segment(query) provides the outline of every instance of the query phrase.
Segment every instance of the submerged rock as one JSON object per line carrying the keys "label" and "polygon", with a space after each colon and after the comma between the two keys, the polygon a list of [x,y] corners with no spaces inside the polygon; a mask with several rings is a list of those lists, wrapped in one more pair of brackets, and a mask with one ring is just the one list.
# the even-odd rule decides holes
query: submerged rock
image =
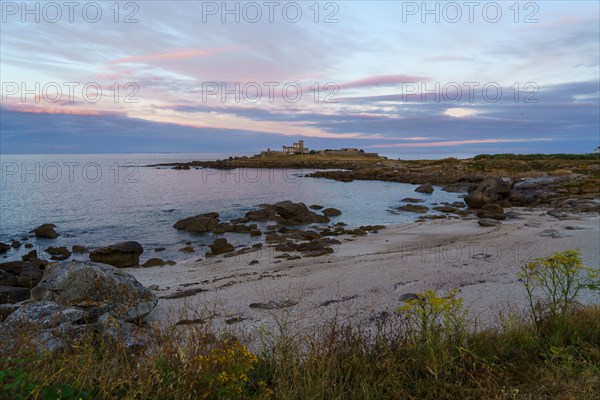
{"label": "submerged rock", "polygon": [[139,258],[143,251],[143,247],[138,242],[132,241],[126,241],[104,247],[102,247],[92,251],[89,256],[90,260],[110,265],[121,268],[136,266],[139,264]]}
{"label": "submerged rock", "polygon": [[411,204],[407,204],[396,208],[401,211],[405,211],[417,213],[425,213],[429,210],[428,207],[424,206],[417,205]]}

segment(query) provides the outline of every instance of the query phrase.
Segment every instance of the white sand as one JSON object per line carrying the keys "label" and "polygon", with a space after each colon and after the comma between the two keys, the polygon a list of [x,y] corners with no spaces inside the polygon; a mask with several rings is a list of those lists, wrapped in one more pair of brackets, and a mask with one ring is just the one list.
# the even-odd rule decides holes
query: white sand
{"label": "white sand", "polygon": [[[202,318],[214,313],[214,323],[221,324],[228,318],[239,316],[245,319],[235,325],[249,330],[288,322],[308,329],[335,316],[341,321],[366,324],[382,312],[393,312],[401,303],[399,298],[402,294],[430,289],[443,294],[452,289],[457,289],[472,317],[485,324],[497,317],[498,312],[510,308],[523,309],[527,306],[525,292],[516,275],[525,260],[546,256],[558,251],[580,248],[585,266],[599,269],[600,219],[597,214],[578,214],[567,220],[560,220],[546,214],[544,210],[511,209],[521,216],[507,220],[499,228],[482,228],[475,220],[441,220],[390,226],[378,233],[356,238],[339,238],[343,243],[332,256],[277,262],[271,248],[237,257],[182,262],[175,266],[128,270],[145,286],[158,285],[157,296],[163,296],[184,289],[200,288],[204,291],[189,297],[169,300],[162,299],[148,318],[171,324],[183,318]],[[299,304],[279,310],[264,310],[248,307],[252,303],[265,303],[290,299]],[[546,229],[555,229],[568,237],[557,238],[537,236]],[[598,295],[588,293],[585,301],[600,302]],[[259,259],[259,265],[248,265],[252,259]],[[583,229],[567,230],[567,226],[576,226]],[[323,305],[333,300],[338,302]]]}

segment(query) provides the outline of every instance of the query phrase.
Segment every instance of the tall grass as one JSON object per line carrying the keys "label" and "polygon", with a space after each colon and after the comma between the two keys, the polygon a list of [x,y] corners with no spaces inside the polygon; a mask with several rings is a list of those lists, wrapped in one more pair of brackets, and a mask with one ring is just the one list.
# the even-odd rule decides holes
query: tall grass
{"label": "tall grass", "polygon": [[0,398],[5,399],[246,399],[538,399],[600,399],[600,305],[578,305],[572,298],[563,312],[537,314],[535,321],[529,313],[500,315],[497,327],[476,331],[466,326],[462,304],[454,292],[442,296],[426,291],[376,323],[374,327],[349,327],[334,321],[315,328],[311,334],[302,336],[282,328],[276,335],[261,335],[258,350],[252,353],[236,338],[205,325],[151,329],[148,345],[143,348],[128,349],[94,332],[84,335],[60,352],[44,352],[36,348],[36,333],[23,328],[15,341],[0,343]]}

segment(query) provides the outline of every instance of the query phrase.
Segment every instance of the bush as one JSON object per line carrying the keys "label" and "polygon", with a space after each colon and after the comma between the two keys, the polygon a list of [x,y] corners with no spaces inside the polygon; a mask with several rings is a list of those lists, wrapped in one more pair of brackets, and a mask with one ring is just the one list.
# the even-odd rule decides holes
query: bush
{"label": "bush", "polygon": [[[553,318],[565,315],[569,310],[581,289],[592,288],[593,280],[598,276],[597,271],[583,266],[578,250],[567,250],[545,258],[539,258],[527,264],[518,275],[526,288],[530,307],[534,321],[541,321],[546,314]],[[542,292],[545,302],[541,303],[533,300],[536,292]]]}

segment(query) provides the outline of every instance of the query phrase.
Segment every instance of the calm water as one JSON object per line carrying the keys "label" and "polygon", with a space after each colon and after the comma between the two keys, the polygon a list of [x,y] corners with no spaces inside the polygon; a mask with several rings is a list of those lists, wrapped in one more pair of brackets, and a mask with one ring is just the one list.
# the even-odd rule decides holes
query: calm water
{"label": "calm water", "polygon": [[[23,236],[31,236],[30,231],[42,223],[54,223],[61,235],[57,240],[30,239],[39,253],[48,246],[81,244],[90,247],[101,246],[125,240],[138,240],[146,250],[141,260],[158,255],[163,258],[179,259],[186,256],[176,250],[190,239],[195,245],[213,241],[211,235],[193,235],[175,230],[172,226],[178,219],[210,211],[219,211],[222,220],[240,217],[258,204],[289,200],[339,208],[344,213],[331,222],[342,221],[352,226],[409,222],[416,218],[416,214],[406,213],[394,215],[388,209],[403,204],[399,201],[405,197],[419,197],[427,200],[426,204],[457,201],[457,194],[437,190],[431,195],[414,193],[416,185],[371,181],[358,181],[347,183],[297,176],[310,172],[309,170],[278,170],[256,169],[221,171],[202,169],[183,171],[140,167],[149,164],[182,161],[216,159],[215,155],[21,155],[1,156],[0,199],[0,241],[5,243]],[[240,234],[228,236],[229,240],[237,244],[255,242],[261,240]],[[8,259],[16,259],[29,250],[22,247],[5,254]],[[167,251],[159,254],[149,250],[157,247],[166,247]]]}

